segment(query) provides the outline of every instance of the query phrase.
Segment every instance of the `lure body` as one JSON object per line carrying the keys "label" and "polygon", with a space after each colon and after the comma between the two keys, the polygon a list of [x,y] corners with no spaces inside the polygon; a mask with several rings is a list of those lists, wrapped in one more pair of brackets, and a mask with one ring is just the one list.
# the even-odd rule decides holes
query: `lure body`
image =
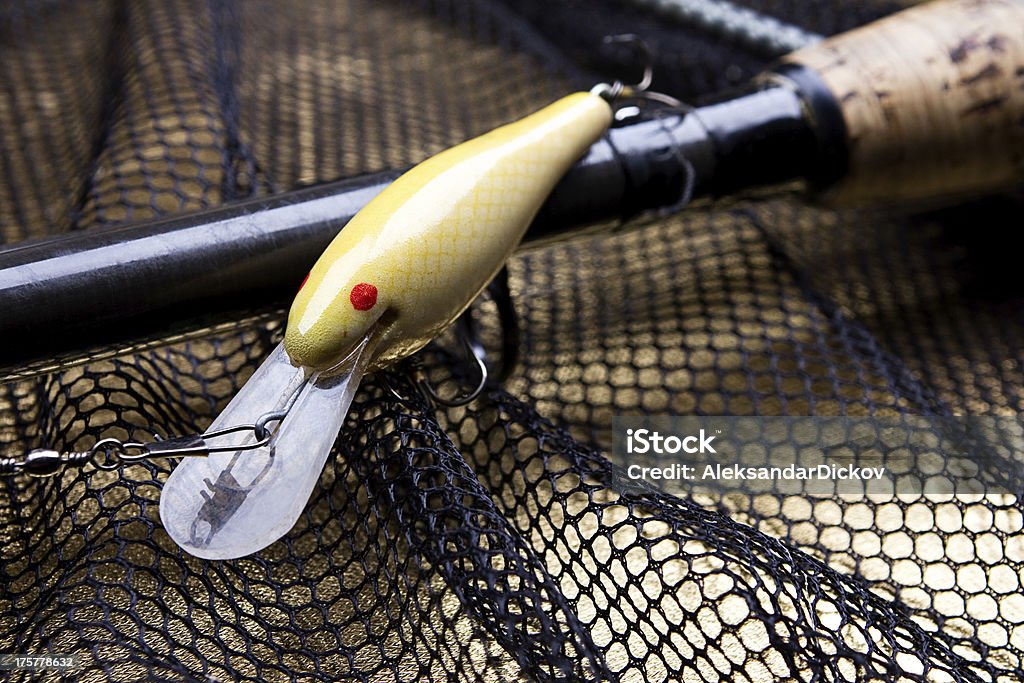
{"label": "lure body", "polygon": [[317,261],[291,307],[284,344],[292,363],[313,370],[327,370],[339,362],[377,321],[381,322],[372,367],[380,367],[413,353],[435,337],[468,307],[508,259],[554,185],[611,124],[612,112],[608,102],[593,93],[575,93],[534,114],[438,154],[403,175],[367,205],[346,226]]}
{"label": "lure body", "polygon": [[210,430],[257,423],[275,413],[278,426],[267,441],[234,444],[204,458],[184,458],[168,479],[161,494],[160,515],[168,534],[189,553],[210,560],[242,557],[270,545],[292,528],[306,504],[334,444],[363,373],[414,353],[456,319],[504,265],[553,186],[611,123],[611,107],[597,95],[582,93],[569,96],[532,115],[441,153],[401,176],[356,215],[317,261],[291,307],[284,343],[278,346],[213,423]]}

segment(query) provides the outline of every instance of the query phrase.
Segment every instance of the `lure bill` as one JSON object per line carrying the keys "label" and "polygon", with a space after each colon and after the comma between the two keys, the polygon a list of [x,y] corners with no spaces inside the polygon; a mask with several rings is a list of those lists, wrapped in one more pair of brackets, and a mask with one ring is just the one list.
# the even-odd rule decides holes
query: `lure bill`
{"label": "lure bill", "polygon": [[211,430],[242,424],[258,424],[273,415],[277,426],[267,443],[202,458],[185,458],[170,476],[161,495],[160,514],[169,535],[190,554],[209,559],[230,559],[254,553],[286,534],[301,514],[339,433],[363,372],[392,364],[420,349],[458,318],[501,269],[556,183],[612,123],[612,109],[606,99],[594,93],[573,93],[534,114],[438,154],[405,173],[366,206],[342,230],[313,267],[290,308],[284,342],[278,346],[211,426]]}
{"label": "lure bill", "polygon": [[210,429],[255,422],[268,413],[268,408],[285,412],[266,445],[259,448],[212,454],[204,458],[186,458],[172,473],[161,492],[160,513],[165,528],[173,540],[192,555],[206,559],[238,558],[259,550],[288,532],[300,515],[339,432],[370,356],[371,344],[367,338],[355,351],[338,374],[326,376],[320,373],[309,375],[291,364],[282,344],[277,347],[218,417]]}

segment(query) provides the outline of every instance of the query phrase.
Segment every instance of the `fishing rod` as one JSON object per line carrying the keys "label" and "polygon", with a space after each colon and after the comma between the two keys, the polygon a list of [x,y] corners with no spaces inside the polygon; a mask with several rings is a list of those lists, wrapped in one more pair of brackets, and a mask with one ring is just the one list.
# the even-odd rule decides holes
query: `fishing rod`
{"label": "fishing rod", "polygon": [[[717,198],[801,180],[814,198],[836,204],[916,202],[988,193],[1015,186],[1024,179],[1024,7],[1021,0],[937,0],[793,52],[743,88],[693,108],[669,106],[610,129],[562,179],[527,232],[527,243],[575,234],[586,225],[617,224],[649,211],[675,210],[694,197]],[[0,376],[20,377],[95,358],[145,347],[147,340],[185,339],[248,317],[278,316],[315,259],[355,213],[401,174],[391,170],[145,224],[74,233],[0,250],[0,349]],[[265,302],[264,312],[254,311],[253,301]]]}

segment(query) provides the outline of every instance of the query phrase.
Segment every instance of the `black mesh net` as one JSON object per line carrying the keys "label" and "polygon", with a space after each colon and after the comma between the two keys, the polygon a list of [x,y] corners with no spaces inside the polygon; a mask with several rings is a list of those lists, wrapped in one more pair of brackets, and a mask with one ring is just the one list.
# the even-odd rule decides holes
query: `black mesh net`
{"label": "black mesh net", "polygon": [[[1017,498],[737,496],[717,500],[621,495],[611,486],[607,456],[613,414],[847,415],[1018,415],[1024,403],[1023,322],[1016,255],[989,246],[1019,224],[1020,198],[1009,197],[930,214],[823,210],[778,196],[695,209],[614,236],[581,238],[518,255],[510,265],[513,297],[522,322],[523,360],[510,380],[467,407],[440,411],[409,390],[398,401],[378,376],[367,377],[325,472],[295,530],[256,556],[225,562],[200,561],[177,548],[160,526],[157,506],[168,463],[136,464],[115,472],[75,470],[53,479],[4,478],[0,483],[0,652],[79,652],[82,668],[64,675],[74,680],[503,680],[740,681],[803,680],[1016,681],[1024,669],[1024,516]],[[0,8],[0,229],[5,242],[155,217],[410,163],[537,108],[635,59],[600,50],[603,35],[633,30],[659,47],[656,87],[684,98],[709,93],[747,79],[769,59],[622,2],[177,1],[80,3],[49,0]],[[195,433],[205,427],[281,337],[276,322],[89,364],[0,387],[0,448],[15,455],[39,446],[79,450],[106,436]],[[898,9],[897,2],[760,0],[745,4],[818,33],[838,32]],[[396,371],[388,382],[401,388],[408,378]]]}

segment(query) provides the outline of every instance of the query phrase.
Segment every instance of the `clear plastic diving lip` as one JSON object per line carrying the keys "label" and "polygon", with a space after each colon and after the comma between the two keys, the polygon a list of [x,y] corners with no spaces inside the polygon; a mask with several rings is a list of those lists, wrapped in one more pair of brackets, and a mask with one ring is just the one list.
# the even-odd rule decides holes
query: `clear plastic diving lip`
{"label": "clear plastic diving lip", "polygon": [[[291,364],[282,344],[278,345],[209,428],[209,432],[238,424],[250,424],[269,413],[287,410],[267,444],[258,448],[184,458],[164,484],[159,507],[161,520],[170,537],[187,552],[203,559],[233,559],[255,553],[282,537],[294,526],[321,474],[371,356],[372,346],[369,335],[334,373],[309,375]],[[240,446],[255,443],[256,437],[251,433]]]}

